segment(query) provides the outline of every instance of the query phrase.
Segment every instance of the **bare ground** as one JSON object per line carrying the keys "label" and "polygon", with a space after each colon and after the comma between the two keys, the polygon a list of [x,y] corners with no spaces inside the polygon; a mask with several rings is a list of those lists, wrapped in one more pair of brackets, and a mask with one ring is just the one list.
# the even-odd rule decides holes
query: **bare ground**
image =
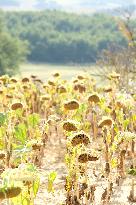
{"label": "bare ground", "polygon": [[[60,205],[65,204],[65,202],[66,192],[64,187],[65,181],[65,177],[67,174],[67,170],[64,162],[65,148],[65,141],[63,141],[61,145],[58,142],[48,143],[45,150],[45,155],[43,159],[42,164],[40,171],[41,177],[41,183],[40,188],[35,201],[35,205]],[[132,205],[136,204],[136,203],[132,203],[128,201],[128,197],[130,192],[131,185],[130,187],[131,181],[132,180],[128,177],[124,180],[120,182],[121,186],[114,185],[113,192],[109,205]],[[93,183],[97,182],[95,194],[95,201],[94,205],[101,205],[101,201],[100,203],[102,192],[103,194],[105,184],[102,180],[92,179]],[[48,178],[48,174],[53,171],[57,171],[57,177],[54,183],[55,192],[53,193],[48,193],[47,190]],[[89,171],[89,172],[91,176],[91,171]],[[91,166],[90,164],[91,168],[92,170],[92,164]],[[135,195],[136,197],[136,192]]]}

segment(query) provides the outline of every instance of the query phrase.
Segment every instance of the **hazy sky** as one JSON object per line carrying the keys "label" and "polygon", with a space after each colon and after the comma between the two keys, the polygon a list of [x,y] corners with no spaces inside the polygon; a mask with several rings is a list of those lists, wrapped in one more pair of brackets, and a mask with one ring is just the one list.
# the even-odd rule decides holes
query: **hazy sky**
{"label": "hazy sky", "polygon": [[[77,7],[79,2],[79,5],[82,1],[82,3],[84,2],[85,4],[86,0],[53,0],[55,1],[61,5],[68,6],[72,8],[72,6],[76,5]],[[21,3],[19,8],[17,9],[30,9],[35,8],[33,7],[35,3],[36,5],[36,0],[20,0],[20,4]],[[116,7],[116,4],[118,7],[118,2],[120,2],[120,0],[119,1],[115,0],[107,0],[107,5],[103,5],[99,4],[102,6],[106,6],[105,7],[108,5],[109,7],[109,5],[113,7]],[[130,0],[130,4],[133,3],[135,3],[136,5],[136,0]],[[96,0],[89,0],[91,6],[91,1],[92,1],[93,4],[95,1]],[[53,1],[51,0],[45,0],[47,2]],[[100,2],[101,2],[101,0],[97,0]],[[124,0],[124,4],[125,2],[127,0]],[[44,1],[44,0],[41,0],[41,2]],[[15,8],[17,8],[16,6]],[[127,1],[128,3],[128,0]]]}
{"label": "hazy sky", "polygon": [[[78,5],[79,2],[83,2],[83,0],[57,0],[55,1],[61,4],[72,4],[77,3]],[[130,0],[130,3],[136,3],[136,0]],[[91,2],[92,1],[94,4],[95,0],[91,0],[90,0],[90,4]],[[109,1],[110,0],[107,0],[107,4]],[[112,1],[114,4],[114,0]],[[100,1],[102,0],[98,0]],[[125,3],[125,0],[124,1]]]}

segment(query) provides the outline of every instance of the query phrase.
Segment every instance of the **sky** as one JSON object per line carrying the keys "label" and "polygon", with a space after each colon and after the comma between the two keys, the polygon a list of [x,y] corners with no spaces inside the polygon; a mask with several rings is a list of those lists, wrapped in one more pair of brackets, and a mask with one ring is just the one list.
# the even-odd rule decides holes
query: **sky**
{"label": "sky", "polygon": [[[55,1],[61,4],[66,4],[64,5],[68,4],[71,4],[76,3],[83,2],[83,0],[57,0]],[[136,4],[136,0],[130,0],[130,3],[133,2],[131,3],[135,2]],[[95,0],[91,0],[90,1],[91,4],[91,1],[95,2],[93,1]],[[108,2],[108,0],[107,0],[107,4]],[[113,1],[114,3],[114,0]],[[125,3],[125,0],[124,1]]]}
{"label": "sky", "polygon": [[[65,6],[63,7],[67,6],[71,8],[73,6],[74,8],[74,5],[78,6],[78,4],[82,3],[80,2],[84,3],[84,7],[85,5],[86,0],[54,0],[55,1],[61,5],[62,7]],[[36,3],[36,0],[19,0],[17,1],[21,2],[20,7],[16,8],[19,9],[30,9],[34,8],[34,4]],[[116,7],[117,4],[118,6],[118,1],[122,1],[120,0],[112,0],[112,3],[111,0],[107,0],[107,5],[102,5],[106,7],[108,5],[112,7]],[[91,1],[92,1],[93,4],[96,1],[101,2],[101,0],[93,0],[88,0],[91,6]],[[136,0],[130,0],[130,2],[131,3],[135,3],[136,5]],[[47,2],[54,1],[52,0],[46,0]],[[44,0],[41,0],[41,2],[44,1]],[[126,0],[125,0],[124,0],[125,3]],[[12,7],[15,8],[17,7]],[[5,0],[1,0],[3,1]],[[127,0],[128,2],[129,0]]]}

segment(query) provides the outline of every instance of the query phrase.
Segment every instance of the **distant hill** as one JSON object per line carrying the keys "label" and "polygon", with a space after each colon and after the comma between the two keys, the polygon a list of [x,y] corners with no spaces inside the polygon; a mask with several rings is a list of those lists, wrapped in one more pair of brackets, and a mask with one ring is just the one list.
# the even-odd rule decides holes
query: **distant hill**
{"label": "distant hill", "polygon": [[84,12],[91,12],[105,10],[109,10],[122,7],[127,7],[131,5],[131,4],[135,4],[136,6],[136,0],[94,0],[52,0],[30,0],[26,1],[22,0],[0,0],[0,8],[7,9],[13,9],[28,10],[35,9],[33,10],[54,9],[58,9],[67,11]]}

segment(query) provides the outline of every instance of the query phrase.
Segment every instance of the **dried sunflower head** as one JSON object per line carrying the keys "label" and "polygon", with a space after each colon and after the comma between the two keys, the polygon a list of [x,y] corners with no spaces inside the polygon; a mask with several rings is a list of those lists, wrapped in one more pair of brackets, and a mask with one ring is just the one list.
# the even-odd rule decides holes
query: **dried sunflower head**
{"label": "dried sunflower head", "polygon": [[59,86],[56,90],[57,92],[61,94],[62,93],[66,93],[67,91],[65,87],[63,86]]}
{"label": "dried sunflower head", "polygon": [[86,90],[86,89],[85,85],[80,83],[79,85],[79,83],[74,85],[74,90],[77,91],[77,90],[81,93],[85,92]]}
{"label": "dried sunflower head", "polygon": [[35,150],[40,150],[43,145],[43,143],[37,142],[38,143],[33,143],[32,145],[32,149]]}
{"label": "dried sunflower head", "polygon": [[98,126],[101,128],[105,126],[112,126],[113,122],[113,120],[109,117],[105,117],[105,115],[99,123]]}
{"label": "dried sunflower head", "polygon": [[10,82],[15,83],[19,82],[18,81],[16,78],[12,78],[11,77]]}
{"label": "dried sunflower head", "polygon": [[76,83],[78,83],[78,79],[74,79],[73,81],[74,85]]}
{"label": "dried sunflower head", "polygon": [[80,132],[75,134],[71,141],[72,146],[77,146],[75,145],[81,144],[88,145],[90,142],[90,138],[89,137],[85,132],[81,131]]}
{"label": "dried sunflower head", "polygon": [[8,99],[12,99],[13,97],[14,96],[10,94],[6,94],[6,98]]}
{"label": "dried sunflower head", "polygon": [[95,103],[99,103],[100,102],[100,98],[98,94],[96,93],[93,94],[88,97],[88,102],[90,102],[93,103],[91,102]]}
{"label": "dried sunflower head", "polygon": [[77,131],[77,129],[75,121],[69,120],[63,123],[63,129],[66,131]]}
{"label": "dried sunflower head", "polygon": [[56,84],[53,80],[49,80],[48,83],[48,84],[52,86],[56,86]]}
{"label": "dried sunflower head", "polygon": [[25,77],[22,79],[23,84],[24,83],[26,83],[30,81],[29,78]]}
{"label": "dried sunflower head", "polygon": [[103,89],[103,90],[105,93],[112,92],[112,87],[108,86]]}
{"label": "dried sunflower head", "polygon": [[29,88],[29,86],[28,85],[24,85],[21,87],[25,90],[28,90]]}
{"label": "dried sunflower head", "polygon": [[84,80],[86,78],[82,75],[78,75],[77,78],[79,80]]}
{"label": "dried sunflower head", "polygon": [[53,78],[54,76],[55,78],[60,76],[60,73],[57,72],[53,74]]}
{"label": "dried sunflower head", "polygon": [[5,199],[17,197],[21,192],[22,191],[20,187],[8,187],[6,188],[0,188],[0,199],[4,200]]}
{"label": "dried sunflower head", "polygon": [[33,79],[36,79],[38,77],[35,75],[31,75],[32,80]]}
{"label": "dried sunflower head", "polygon": [[9,78],[9,76],[7,75],[2,75],[4,76],[0,76],[0,81],[4,84],[8,82]]}
{"label": "dried sunflower head", "polygon": [[34,82],[39,82],[37,83],[43,84],[42,80],[37,78],[38,79],[34,79]]}
{"label": "dried sunflower head", "polygon": [[79,104],[78,101],[74,100],[70,100],[72,101],[69,101],[65,103],[64,104],[64,108],[67,110],[74,110],[79,108]]}
{"label": "dried sunflower head", "polygon": [[95,156],[93,156],[87,153],[82,153],[84,154],[79,155],[78,160],[79,163],[87,163],[89,161],[97,161],[99,158]]}
{"label": "dried sunflower head", "polygon": [[45,89],[49,88],[49,85],[47,84],[43,84],[43,88]]}
{"label": "dried sunflower head", "polygon": [[23,109],[23,104],[19,102],[15,103],[14,102],[11,106],[11,108],[12,110]]}

